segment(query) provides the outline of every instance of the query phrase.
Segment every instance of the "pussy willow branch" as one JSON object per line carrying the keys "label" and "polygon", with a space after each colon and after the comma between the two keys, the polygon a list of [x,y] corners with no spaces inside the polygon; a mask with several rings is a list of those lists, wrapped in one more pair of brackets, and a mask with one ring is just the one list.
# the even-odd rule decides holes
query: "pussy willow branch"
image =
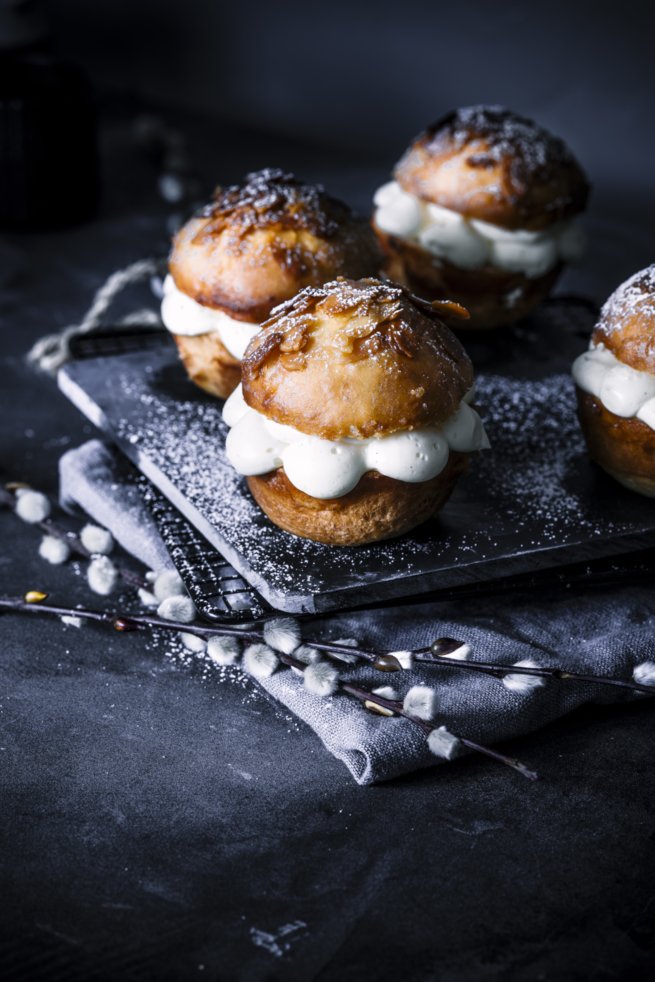
{"label": "pussy willow branch", "polygon": [[238,637],[247,641],[261,641],[263,636],[260,632],[246,632],[233,627],[203,627],[194,623],[187,623],[164,619],[155,616],[138,614],[126,614],[89,608],[54,605],[41,602],[28,602],[22,597],[0,597],[0,610],[9,610],[21,613],[40,614],[55,616],[74,616],[87,620],[111,625],[120,631],[132,631],[149,628],[161,629],[177,633],[183,632],[193,634],[204,639],[218,635]]}
{"label": "pussy willow branch", "polygon": [[[405,711],[402,701],[383,698],[360,687],[347,682],[340,685],[342,690],[365,702],[372,702],[401,716],[408,719],[420,728],[428,735],[435,727],[431,722],[420,719]],[[492,758],[516,771],[528,779],[534,781],[539,780],[539,775],[525,766],[521,761],[506,756],[499,752],[470,740],[458,734],[452,733],[462,745],[473,751]]]}
{"label": "pussy willow branch", "polygon": [[[150,615],[105,611],[91,608],[59,606],[38,602],[28,602],[22,597],[0,597],[0,610],[56,616],[74,616],[93,621],[113,625],[117,630],[126,631],[145,629],[159,629],[176,633],[183,632],[206,639],[213,636],[231,636],[249,643],[264,641],[263,630],[246,629],[227,625],[203,626],[196,623],[179,622]],[[536,675],[560,681],[586,682],[606,686],[616,686],[632,691],[650,695],[655,694],[655,687],[632,681],[569,672],[555,668],[538,668],[501,665],[495,663],[462,661],[451,658],[434,656],[420,663],[451,668],[456,670],[475,671],[498,678],[511,674]],[[389,659],[380,670],[385,672],[401,670],[396,659],[390,656],[336,643],[307,640],[303,643],[328,655],[342,653],[362,658],[376,668],[383,659]],[[332,657],[332,661],[343,667],[343,661],[337,657]],[[396,667],[391,667],[390,662],[396,662]]]}
{"label": "pussy willow branch", "polygon": [[[633,681],[569,671],[564,669],[548,666],[507,666],[492,662],[478,661],[461,661],[447,657],[434,655],[423,659],[417,651],[414,660],[427,665],[431,664],[484,674],[499,678],[509,674],[513,675],[536,676],[557,681],[567,681],[582,682],[623,688],[634,691],[655,694],[655,687],[638,683]],[[430,648],[419,649],[419,652],[430,651]],[[439,639],[434,644],[439,645]]]}
{"label": "pussy willow branch", "polygon": [[[574,672],[555,667],[545,666],[532,667],[508,665],[492,662],[462,660],[433,653],[433,648],[444,647],[454,650],[464,644],[453,639],[443,638],[435,641],[432,646],[428,646],[412,651],[413,660],[418,664],[479,673],[501,679],[507,675],[537,676],[554,680],[592,683],[597,685],[618,687],[633,691],[655,695],[655,687],[644,685],[634,681]],[[331,642],[320,642],[308,640],[306,644],[329,655],[331,652],[355,655],[375,666],[381,659],[393,657],[376,652]],[[389,667],[381,669],[385,671],[399,670]]]}
{"label": "pussy willow branch", "polygon": [[[620,688],[653,695],[654,687],[627,680],[570,671],[553,666],[508,666],[493,662],[459,660],[437,653],[445,647],[453,650],[463,643],[453,639],[443,638],[412,652],[414,661],[422,665],[455,669],[483,674],[500,679],[509,674],[540,677],[557,681],[579,682]],[[159,627],[165,630],[183,631],[203,637],[219,634],[238,637],[250,641],[263,641],[263,631],[247,631],[227,626],[204,628],[197,625],[184,625],[171,621],[140,615],[125,615],[133,625]],[[400,665],[392,655],[327,641],[304,642],[342,665],[344,660],[333,657],[341,654],[357,657],[383,672],[400,671]],[[62,527],[50,519],[35,523],[41,530],[66,542],[72,550],[85,559],[91,559],[92,555],[86,548],[77,534]],[[123,617],[98,611],[87,611],[52,608],[53,613],[73,615],[110,623]],[[137,588],[148,588],[148,582],[137,572],[115,564],[119,575],[126,583]],[[0,486],[0,505],[6,505],[13,509],[16,499],[15,491],[21,486],[29,487],[18,483]],[[22,598],[15,598],[13,609],[21,609]],[[24,609],[34,610],[34,604],[25,604]],[[45,613],[49,609],[42,604],[39,608]]]}
{"label": "pussy willow branch", "polygon": [[[406,719],[418,727],[427,737],[435,727],[433,723],[419,718],[405,710],[402,701],[388,699],[354,684],[339,680],[338,689],[365,704],[367,703],[376,705]],[[473,751],[488,757],[510,768],[531,781],[539,780],[538,773],[527,768],[521,761],[507,756],[490,748],[453,733],[462,745]],[[305,664],[292,656],[276,652],[277,657],[285,664],[302,672],[307,668]]]}
{"label": "pussy willow branch", "polygon": [[[54,616],[72,616],[112,626],[119,632],[142,630],[148,628],[162,629],[170,631],[190,633],[203,638],[219,635],[236,637],[245,642],[259,641],[263,640],[263,633],[246,631],[231,627],[212,628],[172,621],[146,615],[123,615],[110,612],[85,608],[72,608],[47,604],[40,602],[28,602],[22,598],[0,597],[0,611],[6,611]],[[339,681],[339,689],[364,703],[368,702],[387,709],[417,725],[427,736],[434,727],[428,722],[420,719],[405,711],[402,702],[387,699],[353,684]],[[453,733],[465,747],[491,758],[511,768],[530,780],[537,780],[538,776],[519,761]],[[275,651],[276,655],[281,662],[302,672],[307,668],[306,664],[290,655]],[[352,647],[348,652],[353,653]]]}
{"label": "pussy willow branch", "polygon": [[[93,555],[83,544],[79,536],[74,532],[66,529],[51,519],[48,518],[33,524],[36,528],[65,542],[71,550],[84,559],[90,560]],[[148,584],[144,578],[138,573],[125,567],[115,564],[118,573],[121,579],[130,585],[137,588],[147,588]],[[16,495],[11,484],[0,488],[0,505],[5,505],[13,509],[16,502]],[[16,490],[23,486],[27,489],[28,485],[16,484]]]}

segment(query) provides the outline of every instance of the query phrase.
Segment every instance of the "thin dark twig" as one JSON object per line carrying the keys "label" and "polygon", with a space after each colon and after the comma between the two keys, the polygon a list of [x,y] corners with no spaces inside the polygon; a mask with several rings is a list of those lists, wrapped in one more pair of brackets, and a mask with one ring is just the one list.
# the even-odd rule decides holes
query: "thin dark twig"
{"label": "thin dark twig", "polygon": [[533,676],[560,681],[571,681],[618,687],[654,695],[655,691],[653,686],[644,685],[634,681],[570,671],[552,666],[530,666],[502,665],[492,662],[459,660],[442,656],[433,656],[421,659],[420,654],[415,654],[415,661],[421,664],[454,668],[465,671],[475,672],[501,678],[509,674],[514,675]]}
{"label": "thin dark twig", "polygon": [[48,604],[41,602],[27,602],[22,598],[0,597],[0,609],[16,611],[21,613],[42,614],[54,616],[74,616],[91,621],[114,625],[119,631],[131,631],[149,628],[154,628],[177,632],[191,633],[203,639],[218,635],[233,636],[250,641],[262,641],[261,633],[246,632],[233,627],[203,627],[194,623],[187,623],[160,618],[155,616],[138,614],[126,614],[81,607],[70,607]]}
{"label": "thin dark twig", "polygon": [[[422,730],[426,735],[430,734],[435,727],[431,722],[421,719],[406,711],[402,702],[394,699],[389,699],[352,683],[339,680],[339,690],[355,698],[364,704],[368,703],[376,705],[408,720]],[[539,781],[539,774],[526,767],[521,761],[507,756],[490,748],[453,733],[452,735],[464,746],[473,751],[491,758],[515,771],[531,781]],[[291,655],[276,652],[277,657],[286,665],[304,672],[308,666]]]}
{"label": "thin dark twig", "polygon": [[[170,620],[151,615],[118,613],[80,607],[75,608],[28,602],[22,597],[0,597],[0,609],[33,614],[49,614],[53,616],[75,616],[97,622],[112,624],[119,630],[125,631],[152,628],[192,634],[205,639],[215,636],[228,636],[238,638],[245,642],[260,642],[264,640],[263,630],[248,630],[238,627],[226,625],[207,626]],[[477,672],[501,678],[507,675],[519,674],[527,676],[536,675],[561,681],[572,681],[614,686],[649,695],[655,694],[655,687],[632,681],[568,672],[563,669],[499,665],[495,663],[464,661],[452,658],[434,656],[424,661],[419,659],[424,664]],[[305,644],[329,655],[332,651],[365,658],[375,667],[391,656],[365,651],[345,645],[307,640]],[[399,663],[397,669],[386,667],[379,669],[384,672],[399,670]],[[337,658],[331,659],[342,666],[344,661]]]}
{"label": "thin dark twig", "polygon": [[[399,700],[387,699],[353,684],[342,682],[340,686],[342,690],[364,702],[371,702],[409,720],[421,729],[428,735],[435,727],[430,721],[422,720],[405,711],[403,703]],[[520,761],[454,733],[451,733],[461,744],[471,750],[489,757],[519,773],[524,777],[532,781],[540,780],[538,773],[529,769]]]}
{"label": "thin dark twig", "polygon": [[[154,628],[171,631],[191,633],[201,637],[223,635],[236,637],[245,642],[261,642],[263,635],[258,632],[246,632],[233,627],[207,628],[145,615],[132,616],[85,608],[71,608],[46,604],[42,602],[29,602],[19,598],[0,597],[0,610],[54,616],[73,616],[112,626],[121,632]],[[387,699],[353,684],[339,681],[339,689],[361,701],[375,704],[407,719],[429,734],[434,727],[428,722],[420,719],[405,711],[402,702]],[[458,740],[465,746],[474,751],[490,757],[520,773],[531,780],[537,780],[538,776],[519,761],[457,735]],[[286,665],[304,672],[308,665],[291,655],[276,651],[277,658]]]}
{"label": "thin dark twig", "polygon": [[[570,671],[553,666],[507,666],[492,662],[459,660],[434,653],[435,646],[448,641],[453,649],[462,643],[453,639],[439,639],[431,645],[421,647],[411,652],[413,659],[422,665],[449,668],[489,675],[499,679],[509,674],[539,677],[559,681],[569,681],[616,687],[652,695],[653,687],[633,681]],[[337,661],[343,662],[334,655],[354,656],[385,672],[401,670],[400,664],[392,655],[333,642],[307,640],[308,644]],[[204,637],[220,634],[238,637],[251,641],[262,641],[262,632],[249,632],[223,625],[209,628],[181,624],[174,622],[145,616],[129,615],[129,622],[141,626],[156,626],[169,630],[184,631]],[[92,555],[75,532],[69,531],[49,518],[35,524],[41,530],[62,540],[82,558],[91,559]],[[141,575],[129,569],[116,565],[119,576],[133,587],[147,589],[149,585]],[[102,612],[61,609],[60,613],[111,622],[122,615],[106,615]],[[16,490],[26,485],[8,485],[0,488],[0,503],[13,508],[16,500]],[[12,609],[20,609],[21,600],[17,600]],[[33,604],[26,604],[25,609],[34,610]],[[40,605],[42,611],[46,612],[48,608]]]}

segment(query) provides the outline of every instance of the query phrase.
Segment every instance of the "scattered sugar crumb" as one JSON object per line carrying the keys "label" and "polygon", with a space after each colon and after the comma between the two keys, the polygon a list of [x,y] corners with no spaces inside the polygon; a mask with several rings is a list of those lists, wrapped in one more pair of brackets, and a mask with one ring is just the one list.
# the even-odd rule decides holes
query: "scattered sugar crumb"
{"label": "scattered sugar crumb", "polygon": [[307,926],[306,922],[297,920],[279,927],[272,932],[267,932],[255,927],[250,927],[250,938],[254,945],[264,949],[276,958],[280,958],[289,951],[293,943],[299,940]]}

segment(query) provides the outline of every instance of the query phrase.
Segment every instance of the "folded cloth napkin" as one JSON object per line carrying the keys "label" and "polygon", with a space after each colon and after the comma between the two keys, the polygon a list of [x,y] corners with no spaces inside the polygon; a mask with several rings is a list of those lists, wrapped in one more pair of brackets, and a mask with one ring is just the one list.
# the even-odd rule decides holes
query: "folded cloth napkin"
{"label": "folded cloth napkin", "polygon": [[[510,666],[524,659],[577,672],[631,679],[636,666],[655,660],[655,600],[650,577],[643,587],[617,586],[572,597],[563,590],[540,593],[538,598],[521,597],[472,603],[429,603],[397,606],[325,616],[302,626],[306,639],[355,637],[360,645],[381,651],[414,649],[442,636],[460,639],[471,647],[470,660],[491,661]],[[542,685],[521,685],[448,667],[424,666],[385,676],[365,666],[345,666],[341,677],[370,688],[391,684],[403,696],[414,685],[428,685],[436,690],[435,728],[443,725],[452,733],[488,746],[528,733],[586,703],[623,701],[639,698],[628,691],[589,684],[548,680]],[[421,730],[405,718],[372,716],[353,698],[341,693],[324,699],[309,692],[296,672],[283,668],[259,684],[313,729],[328,750],[346,765],[358,784],[369,784],[437,763]],[[64,507],[77,506],[112,532],[118,543],[152,569],[172,565],[158,531],[143,502],[133,467],[114,449],[96,439],[66,453],[60,460],[60,493]]]}

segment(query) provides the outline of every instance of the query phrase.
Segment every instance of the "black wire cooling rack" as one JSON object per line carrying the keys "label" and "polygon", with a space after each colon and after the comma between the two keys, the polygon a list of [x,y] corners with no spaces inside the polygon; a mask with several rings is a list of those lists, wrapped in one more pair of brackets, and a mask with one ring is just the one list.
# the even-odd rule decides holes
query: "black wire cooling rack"
{"label": "black wire cooling rack", "polygon": [[210,620],[223,622],[241,623],[262,618],[271,608],[267,603],[224,558],[170,503],[147,478],[135,471],[135,482],[151,515],[156,524],[173,563],[180,574],[200,614]]}

